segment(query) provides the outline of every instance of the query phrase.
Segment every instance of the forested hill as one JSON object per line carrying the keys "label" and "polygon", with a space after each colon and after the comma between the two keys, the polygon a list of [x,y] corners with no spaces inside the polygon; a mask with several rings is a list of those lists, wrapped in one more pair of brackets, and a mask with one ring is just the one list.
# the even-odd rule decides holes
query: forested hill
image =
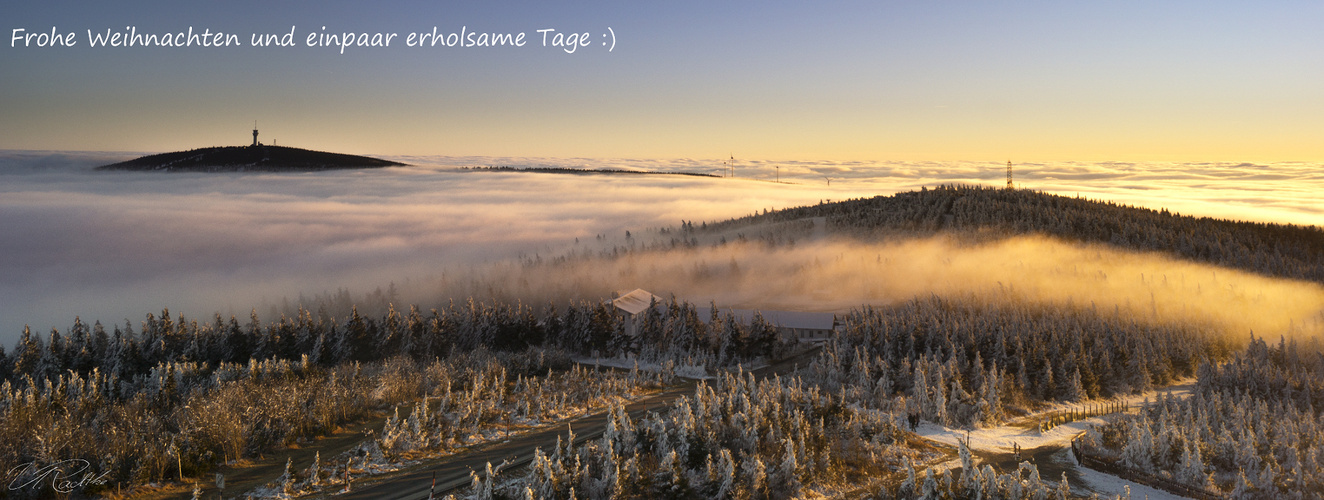
{"label": "forested hill", "polygon": [[313,171],[358,168],[374,168],[404,165],[397,162],[368,157],[277,146],[258,145],[233,147],[215,147],[150,155],[123,162],[98,167],[97,170],[129,170],[175,172],[287,171]]}
{"label": "forested hill", "polygon": [[1189,259],[1270,275],[1324,283],[1324,228],[1191,217],[1169,212],[1019,189],[1015,190],[977,186],[944,186],[937,188],[781,210],[718,223],[718,230],[753,223],[797,220],[812,217],[827,217],[830,230],[864,236],[888,232],[931,233],[941,231],[979,231],[1006,234],[1046,234],[1074,241],[1099,242],[1130,249],[1167,252]]}

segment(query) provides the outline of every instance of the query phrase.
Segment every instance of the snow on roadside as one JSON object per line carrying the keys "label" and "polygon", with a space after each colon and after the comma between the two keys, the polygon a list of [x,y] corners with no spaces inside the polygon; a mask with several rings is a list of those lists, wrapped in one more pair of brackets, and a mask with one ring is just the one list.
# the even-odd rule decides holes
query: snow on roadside
{"label": "snow on roadside", "polygon": [[706,368],[702,365],[677,365],[667,366],[672,363],[641,362],[637,359],[617,357],[605,358],[583,357],[571,357],[572,361],[584,366],[607,367],[628,370],[636,369],[641,372],[670,374],[681,378],[701,380],[712,380],[716,378],[712,375],[708,374]]}
{"label": "snow on roadside", "polygon": [[1130,481],[1108,474],[1084,467],[1077,467],[1077,471],[1088,489],[1101,495],[1116,495],[1126,498],[1127,489],[1129,485],[1130,498],[1137,500],[1141,499],[1156,500],[1183,500],[1187,498],[1178,495]]}
{"label": "snow on roadside", "polygon": [[[972,450],[996,453],[1011,453],[1016,445],[1025,450],[1052,445],[1068,446],[1074,437],[1084,432],[1092,425],[1102,425],[1106,423],[1100,416],[1059,425],[1042,433],[1033,423],[1036,419],[1056,412],[1075,408],[1079,409],[1081,405],[1063,404],[1059,403],[1047,409],[994,428],[971,430],[955,429],[928,422],[921,422],[915,433],[924,438],[958,447],[960,441],[966,441]],[[1127,497],[1128,486],[1131,499],[1164,500],[1176,500],[1184,497],[1115,476],[1077,465],[1075,469],[1079,475],[1081,484],[1072,484],[1074,492],[1094,492],[1102,495]],[[1155,401],[1161,393],[1177,397],[1187,397],[1194,386],[1194,379],[1184,379],[1173,385],[1139,394],[1105,401],[1087,401],[1082,404],[1125,402],[1134,407],[1143,404],[1146,400]],[[945,468],[952,468],[951,464],[942,464]],[[959,467],[959,461],[954,465]]]}
{"label": "snow on roadside", "polygon": [[926,422],[920,424],[915,432],[921,437],[957,447],[959,442],[966,441],[972,450],[988,452],[1011,453],[1015,445],[1023,449],[1031,449],[1050,444],[1065,444],[1075,436],[1084,431],[1090,423],[1102,424],[1103,420],[1096,417],[1059,426],[1042,434],[1036,429],[1024,429],[1007,426],[969,431],[954,429]]}
{"label": "snow on roadside", "polygon": [[[401,418],[399,409],[409,405],[397,405],[393,416],[386,419],[380,432],[372,434],[357,446],[322,462],[320,456],[306,469],[288,462],[286,472],[276,479],[244,494],[255,499],[271,499],[333,494],[346,489],[346,483],[414,467],[426,460],[452,455],[474,447],[501,441],[544,429],[620,405],[628,404],[652,393],[651,388],[660,388],[653,376],[605,374],[577,367],[566,373],[589,377],[600,382],[597,393],[581,386],[578,390],[583,399],[563,398],[551,408],[539,408],[540,416],[520,416],[518,404],[493,407],[506,412],[507,419],[490,420],[482,416],[483,408],[475,407],[464,390],[453,394],[449,388],[443,396],[428,396],[414,404],[414,410]],[[429,401],[442,401],[439,410],[433,410]]]}
{"label": "snow on roadside", "polygon": [[1141,404],[1146,400],[1153,401],[1161,394],[1170,394],[1176,397],[1186,397],[1195,385],[1193,379],[1184,379],[1174,385],[1140,394],[1109,400],[1089,401],[1079,404],[1058,403],[1048,409],[994,428],[967,430],[950,428],[929,422],[922,422],[916,430],[917,434],[924,438],[954,446],[968,438],[968,445],[972,450],[1001,453],[1011,453],[1015,444],[1023,450],[1056,444],[1066,445],[1076,436],[1088,429],[1090,425],[1102,425],[1106,423],[1100,416],[1060,425],[1042,433],[1031,425],[1019,425],[1015,422],[1023,422],[1041,416],[1094,403],[1113,403],[1124,401],[1133,406]]}

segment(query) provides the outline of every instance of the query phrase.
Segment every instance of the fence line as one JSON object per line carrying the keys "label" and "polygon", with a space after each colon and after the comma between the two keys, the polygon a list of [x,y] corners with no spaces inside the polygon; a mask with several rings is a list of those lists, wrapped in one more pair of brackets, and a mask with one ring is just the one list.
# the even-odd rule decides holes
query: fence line
{"label": "fence line", "polygon": [[1039,421],[1039,432],[1045,432],[1057,426],[1097,416],[1115,413],[1124,413],[1130,410],[1130,404],[1124,401],[1105,401],[1107,402],[1087,403],[1067,409],[1044,414],[1043,420]]}

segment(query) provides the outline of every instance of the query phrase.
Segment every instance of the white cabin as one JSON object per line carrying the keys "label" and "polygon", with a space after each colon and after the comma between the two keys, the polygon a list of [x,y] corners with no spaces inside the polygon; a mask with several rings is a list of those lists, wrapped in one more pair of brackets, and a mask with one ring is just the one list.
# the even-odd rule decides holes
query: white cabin
{"label": "white cabin", "polygon": [[665,300],[641,289],[636,289],[625,294],[616,296],[611,302],[615,312],[623,321],[626,334],[632,337],[637,336],[637,317],[656,304],[661,304]]}

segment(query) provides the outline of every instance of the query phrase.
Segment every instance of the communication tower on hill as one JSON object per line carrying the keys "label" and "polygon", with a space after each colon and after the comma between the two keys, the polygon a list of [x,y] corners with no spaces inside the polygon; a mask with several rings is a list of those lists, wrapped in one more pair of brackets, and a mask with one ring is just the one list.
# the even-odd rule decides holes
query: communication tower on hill
{"label": "communication tower on hill", "polygon": [[1008,159],[1007,166],[1007,189],[1013,189],[1013,179],[1012,168],[1012,164]]}
{"label": "communication tower on hill", "polygon": [[258,131],[257,126],[255,120],[254,127],[254,128],[252,132],[253,137],[253,141],[252,146],[254,146],[255,147],[259,145],[258,140]]}

